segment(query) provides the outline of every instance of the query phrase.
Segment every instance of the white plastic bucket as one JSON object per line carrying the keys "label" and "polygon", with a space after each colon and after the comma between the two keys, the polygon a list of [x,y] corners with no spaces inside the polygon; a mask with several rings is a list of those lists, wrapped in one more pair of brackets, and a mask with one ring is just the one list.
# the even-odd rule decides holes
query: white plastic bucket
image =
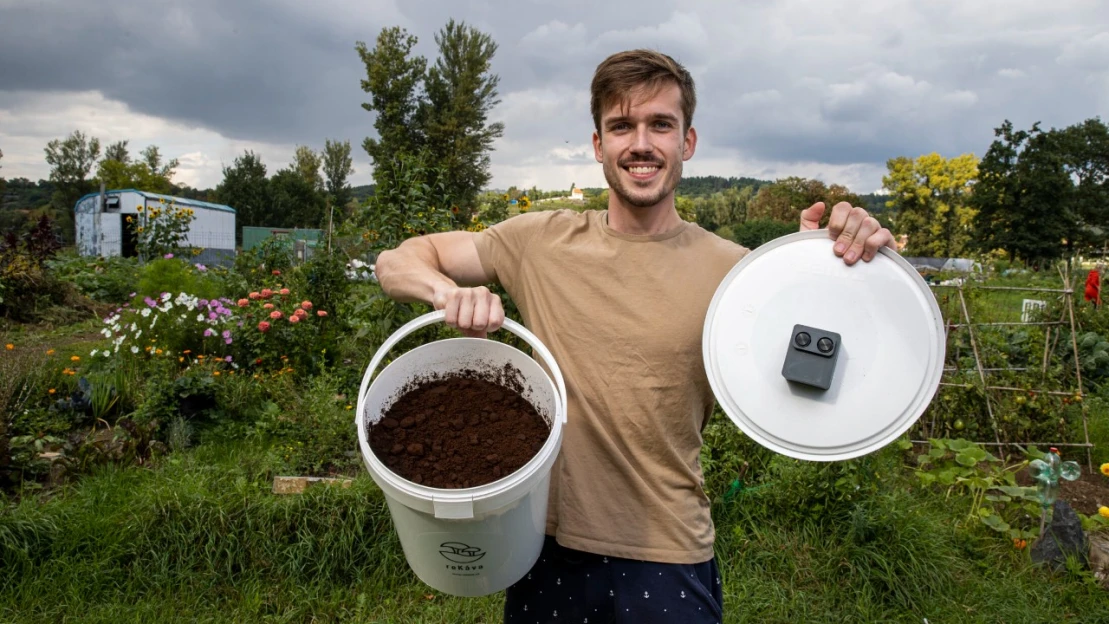
{"label": "white plastic bucket", "polygon": [[[562,375],[552,355],[536,337],[519,324],[506,319],[504,327],[524,340],[541,358],[553,376],[553,381],[535,359],[512,347],[489,339],[457,338],[437,341],[411,350],[390,363],[371,384],[374,373],[387,353],[411,332],[444,319],[445,313],[439,311],[421,316],[400,328],[381,345],[366,371],[359,392],[355,421],[362,457],[371,476],[384,493],[408,563],[419,579],[437,590],[457,596],[481,596],[497,592],[520,580],[536,562],[544,541],[550,470],[559,451],[566,414],[566,391]],[[368,444],[368,425],[379,421],[411,381],[419,378],[436,377],[467,369],[502,369],[509,363],[524,375],[523,395],[550,424],[550,435],[536,455],[518,470],[490,484],[464,489],[442,489],[418,485],[392,472],[377,458]]]}

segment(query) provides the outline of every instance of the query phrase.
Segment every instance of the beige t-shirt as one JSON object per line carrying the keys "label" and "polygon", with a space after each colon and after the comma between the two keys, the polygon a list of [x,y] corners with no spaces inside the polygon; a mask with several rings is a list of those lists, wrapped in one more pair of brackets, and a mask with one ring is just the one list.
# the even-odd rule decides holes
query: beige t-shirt
{"label": "beige t-shirt", "polygon": [[565,210],[524,214],[504,221],[475,236],[481,264],[502,284],[521,312],[525,325],[550,349],[564,376],[569,396],[568,415],[561,451],[552,470],[547,529],[565,547],[605,555],[667,563],[699,563],[711,559],[714,533],[699,460],[703,429],[715,403],[702,361],[702,331],[708,307],[718,285],[747,250],[688,222],[659,235],[627,235],[610,229],[606,212]]}

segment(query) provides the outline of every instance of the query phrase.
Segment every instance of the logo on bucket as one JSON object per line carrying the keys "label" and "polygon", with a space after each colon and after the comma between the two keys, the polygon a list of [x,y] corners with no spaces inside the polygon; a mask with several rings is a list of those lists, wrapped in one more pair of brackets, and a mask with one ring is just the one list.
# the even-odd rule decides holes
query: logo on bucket
{"label": "logo on bucket", "polygon": [[481,559],[485,556],[486,552],[480,548],[471,546],[460,542],[445,542],[440,545],[440,553],[443,557],[452,562],[462,564],[468,564],[473,563]]}

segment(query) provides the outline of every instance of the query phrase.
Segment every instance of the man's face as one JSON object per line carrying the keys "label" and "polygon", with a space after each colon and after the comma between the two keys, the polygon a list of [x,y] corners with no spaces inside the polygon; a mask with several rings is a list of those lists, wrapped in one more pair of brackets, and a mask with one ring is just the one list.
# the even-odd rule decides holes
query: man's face
{"label": "man's face", "polygon": [[677,84],[667,84],[655,92],[640,89],[630,94],[631,107],[624,109],[618,102],[608,108],[601,116],[601,133],[594,133],[593,139],[596,160],[602,163],[606,179],[615,198],[629,208],[650,208],[665,202],[672,202],[672,196],[681,178],[682,162],[692,157],[696,143],[696,133],[692,128],[683,131],[680,90]]}

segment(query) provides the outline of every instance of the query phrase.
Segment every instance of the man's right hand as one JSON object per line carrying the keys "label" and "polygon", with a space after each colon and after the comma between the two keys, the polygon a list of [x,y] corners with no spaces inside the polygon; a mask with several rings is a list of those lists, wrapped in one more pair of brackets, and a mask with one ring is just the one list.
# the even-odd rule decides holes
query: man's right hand
{"label": "man's right hand", "polygon": [[459,329],[465,336],[485,338],[488,332],[497,331],[503,324],[505,316],[500,297],[483,286],[471,288],[445,285],[435,290],[432,303],[436,310],[444,310],[446,314],[445,321],[448,325]]}

